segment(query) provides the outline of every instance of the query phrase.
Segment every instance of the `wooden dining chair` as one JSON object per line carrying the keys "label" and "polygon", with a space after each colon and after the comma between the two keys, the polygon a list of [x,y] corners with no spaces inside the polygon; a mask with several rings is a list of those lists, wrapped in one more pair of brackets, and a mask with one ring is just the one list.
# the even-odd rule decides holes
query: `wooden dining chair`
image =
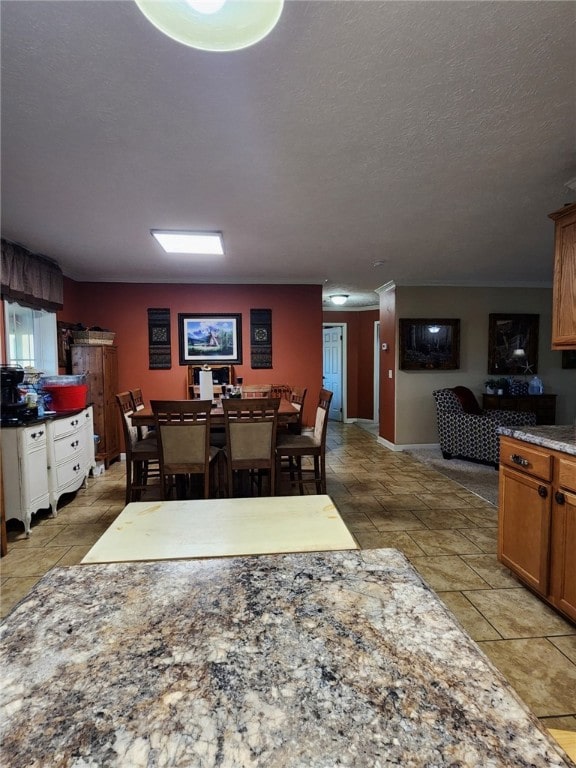
{"label": "wooden dining chair", "polygon": [[280,398],[264,398],[238,399],[234,398],[222,400],[225,422],[226,445],[225,452],[227,471],[227,492],[229,497],[233,497],[237,491],[241,492],[241,481],[247,477],[250,481],[250,496],[255,484],[261,496],[263,474],[268,474],[270,495],[275,495],[275,452],[278,412]]}
{"label": "wooden dining chair", "polygon": [[268,385],[265,384],[261,385],[242,385],[242,399],[263,398],[270,398],[271,396],[272,385],[270,384]]}
{"label": "wooden dining chair", "polygon": [[[129,390],[132,400],[133,411],[138,411],[143,410],[146,406],[141,388],[137,388]],[[143,425],[138,425],[137,429],[138,431],[138,439],[148,439],[156,437],[155,428]]]}
{"label": "wooden dining chair", "polygon": [[[284,463],[290,478],[291,487],[298,484],[300,494],[304,494],[304,485],[308,483],[314,483],[317,494],[326,494],[326,473],[325,466],[326,438],[328,422],[328,415],[333,393],[327,390],[321,389],[319,395],[314,428],[311,432],[305,430],[300,434],[283,433],[278,435],[276,447],[277,477],[280,481]],[[311,468],[303,465],[303,458],[309,459],[312,464]]]}
{"label": "wooden dining chair", "polygon": [[296,422],[290,422],[288,425],[288,430],[293,434],[302,434],[302,421],[305,401],[307,392],[307,388],[295,387],[291,389],[290,401],[297,410],[298,412],[298,418]]}
{"label": "wooden dining chair", "polygon": [[151,400],[151,407],[154,414],[158,439],[162,493],[162,499],[171,498],[175,489],[177,498],[191,498],[193,489],[193,476],[201,475],[203,479],[202,491],[204,499],[209,497],[213,478],[213,472],[220,449],[210,444],[211,400]]}
{"label": "wooden dining chair", "polygon": [[134,412],[132,396],[130,390],[115,395],[120,414],[124,440],[126,459],[126,504],[140,500],[142,491],[148,488],[148,480],[159,475],[159,458],[158,445],[155,438],[139,439],[138,428],[132,425],[131,417]]}

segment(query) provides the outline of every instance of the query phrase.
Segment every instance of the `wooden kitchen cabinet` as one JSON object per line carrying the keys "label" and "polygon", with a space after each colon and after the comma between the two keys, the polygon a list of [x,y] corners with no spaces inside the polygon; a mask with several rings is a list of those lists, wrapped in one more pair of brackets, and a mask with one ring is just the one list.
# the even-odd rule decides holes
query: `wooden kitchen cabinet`
{"label": "wooden kitchen cabinet", "polygon": [[576,622],[576,569],[574,554],[576,550],[576,458],[564,454],[507,437],[500,437],[500,446],[498,559],[516,574],[520,580],[566,616]]}
{"label": "wooden kitchen cabinet", "polygon": [[96,449],[96,459],[104,462],[106,468],[120,457],[121,448],[118,411],[115,396],[118,391],[118,372],[117,347],[109,345],[72,344],[71,349],[72,370],[73,374],[85,374],[88,387],[88,401],[93,407],[94,432],[100,439]]}
{"label": "wooden kitchen cabinet", "polygon": [[555,224],[554,278],[552,320],[552,349],[576,349],[576,202],[548,215],[554,220]]}
{"label": "wooden kitchen cabinet", "polygon": [[555,485],[557,489],[554,494],[552,521],[553,519],[551,548],[553,553],[551,575],[551,592],[554,597],[554,605],[561,611],[576,621],[576,457],[566,456],[560,456],[556,462]]}

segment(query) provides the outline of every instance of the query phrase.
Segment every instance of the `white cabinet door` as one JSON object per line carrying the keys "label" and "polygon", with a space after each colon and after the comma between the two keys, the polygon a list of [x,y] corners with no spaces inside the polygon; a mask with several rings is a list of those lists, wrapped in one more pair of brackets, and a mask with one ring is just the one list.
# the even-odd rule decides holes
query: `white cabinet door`
{"label": "white cabinet door", "polygon": [[4,428],[1,435],[4,499],[6,519],[17,519],[23,522],[26,534],[30,533],[31,516],[38,510],[50,507],[47,462],[47,430],[44,423],[24,427]]}

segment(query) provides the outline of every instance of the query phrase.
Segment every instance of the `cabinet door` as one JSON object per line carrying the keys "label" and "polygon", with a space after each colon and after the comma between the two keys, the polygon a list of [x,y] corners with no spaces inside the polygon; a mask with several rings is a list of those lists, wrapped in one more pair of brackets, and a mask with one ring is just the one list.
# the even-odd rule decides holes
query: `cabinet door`
{"label": "cabinet door", "polygon": [[499,525],[498,556],[501,562],[512,570],[527,584],[545,597],[548,593],[549,549],[551,510],[551,484],[501,465],[499,483]]}
{"label": "cabinet door", "polygon": [[576,349],[576,203],[550,215],[555,221],[555,243],[554,276],[552,331],[552,349]]}
{"label": "cabinet door", "polygon": [[576,494],[565,491],[559,491],[554,495],[551,561],[552,568],[551,577],[551,598],[554,605],[576,622]]}

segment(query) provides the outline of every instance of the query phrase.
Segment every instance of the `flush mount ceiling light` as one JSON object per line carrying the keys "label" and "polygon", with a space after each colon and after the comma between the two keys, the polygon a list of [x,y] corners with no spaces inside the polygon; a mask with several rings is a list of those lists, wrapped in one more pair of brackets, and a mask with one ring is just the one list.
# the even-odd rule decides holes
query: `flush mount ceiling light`
{"label": "flush mount ceiling light", "polygon": [[166,231],[161,230],[150,230],[152,235],[156,238],[164,250],[168,253],[204,255],[224,255],[222,236],[221,232]]}
{"label": "flush mount ceiling light", "polygon": [[331,294],[330,299],[332,303],[337,305],[341,305],[345,304],[349,296],[347,295],[342,294],[340,295],[332,295]]}
{"label": "flush mount ceiling light", "polygon": [[243,49],[252,45],[263,39],[274,27],[278,21],[282,11],[284,0],[135,0],[136,4],[149,21],[162,32],[178,42],[201,50],[226,52]]}

